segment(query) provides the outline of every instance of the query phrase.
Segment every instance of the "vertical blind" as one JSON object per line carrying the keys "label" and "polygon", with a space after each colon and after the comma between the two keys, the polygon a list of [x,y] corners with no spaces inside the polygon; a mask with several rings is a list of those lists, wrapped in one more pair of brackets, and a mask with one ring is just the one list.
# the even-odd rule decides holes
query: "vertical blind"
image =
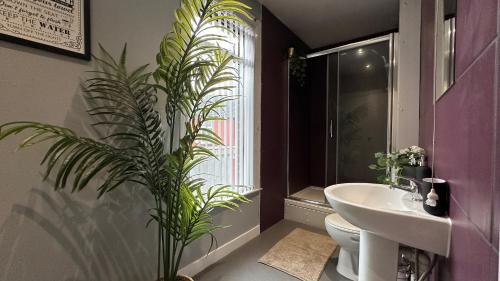
{"label": "vertical blind", "polygon": [[215,93],[214,95],[226,94],[236,98],[226,103],[224,108],[218,110],[218,114],[223,120],[208,121],[204,126],[213,130],[222,140],[224,145],[214,145],[200,141],[197,145],[208,147],[218,158],[212,158],[196,167],[191,174],[205,178],[207,187],[219,184],[230,185],[238,192],[245,193],[253,188],[253,105],[254,83],[255,37],[253,30],[249,27],[229,21],[215,23],[224,26],[233,32],[210,28],[210,32],[226,32],[229,38],[228,42],[219,42],[220,45],[240,59],[234,63],[233,67],[238,70],[239,83],[233,82],[227,83],[223,86],[234,86],[233,90]]}

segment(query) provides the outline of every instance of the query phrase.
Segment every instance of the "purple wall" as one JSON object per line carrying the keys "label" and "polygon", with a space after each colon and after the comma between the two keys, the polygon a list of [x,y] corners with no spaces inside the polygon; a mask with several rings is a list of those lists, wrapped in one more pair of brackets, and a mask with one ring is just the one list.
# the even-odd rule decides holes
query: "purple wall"
{"label": "purple wall", "polygon": [[284,200],[286,196],[287,170],[286,160],[287,154],[287,132],[288,114],[287,110],[288,98],[288,69],[287,50],[289,46],[306,47],[304,43],[273,15],[270,11],[263,7],[262,16],[262,47],[261,96],[261,186],[263,190],[261,194],[261,230],[264,230],[281,220],[284,216]]}
{"label": "purple wall", "polygon": [[[435,176],[449,180],[451,191],[450,215],[453,220],[451,258],[441,260],[438,269],[439,280],[462,281],[484,281],[497,280],[498,268],[498,226],[500,222],[500,154],[498,150],[500,139],[497,135],[500,125],[498,110],[499,95],[498,80],[500,74],[498,62],[499,58],[498,13],[498,0],[458,0],[456,47],[456,82],[436,104],[436,123],[435,152],[431,156],[435,162]],[[421,131],[420,144],[432,153],[432,144],[433,108],[432,104],[433,36],[433,0],[423,0],[422,14],[421,87]]]}
{"label": "purple wall", "polygon": [[[288,169],[289,167],[288,180],[289,195],[293,194],[305,188],[310,185],[309,178],[310,170],[309,157],[310,155],[308,147],[310,147],[310,129],[309,122],[310,110],[309,106],[310,102],[310,96],[308,89],[311,84],[310,77],[312,76],[306,73],[306,80],[304,85],[300,85],[296,78],[292,76],[289,81],[289,93],[288,124],[289,130],[288,134],[289,142]],[[307,54],[309,50],[301,50],[298,55],[303,56]],[[310,70],[310,64],[308,63],[306,70]]]}
{"label": "purple wall", "polygon": [[292,76],[289,85],[289,98],[288,121],[289,131],[288,135],[289,141],[289,151],[294,151],[288,155],[289,167],[288,181],[289,189],[289,193],[293,194],[301,190],[310,185],[309,180],[309,152],[306,148],[310,146],[310,141],[309,137],[310,133],[309,124],[309,103],[310,103],[306,85],[301,86]]}

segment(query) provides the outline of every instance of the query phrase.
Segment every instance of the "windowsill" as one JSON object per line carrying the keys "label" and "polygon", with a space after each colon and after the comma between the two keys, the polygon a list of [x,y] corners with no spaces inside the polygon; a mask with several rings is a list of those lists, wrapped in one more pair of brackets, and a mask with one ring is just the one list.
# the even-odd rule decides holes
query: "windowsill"
{"label": "windowsill", "polygon": [[232,189],[230,190],[244,196],[250,196],[256,193],[258,193],[263,189],[261,188],[250,186],[235,186],[229,189]]}
{"label": "windowsill", "polygon": [[[252,187],[254,188],[247,190],[249,191],[241,192],[240,194],[251,200],[249,197],[253,197],[260,193],[262,190],[262,188]],[[213,214],[221,212],[228,209],[226,209],[221,207],[216,207],[210,211],[208,212]],[[240,205],[243,204],[253,204],[254,202],[255,201],[251,201],[247,203],[241,203],[240,201]],[[235,200],[233,199],[229,201],[235,202]],[[236,203],[238,203],[237,201]]]}
{"label": "windowsill", "polygon": [[251,196],[255,194],[260,193],[262,190],[262,188],[253,187],[253,188],[247,191],[241,193],[241,195],[246,196]]}

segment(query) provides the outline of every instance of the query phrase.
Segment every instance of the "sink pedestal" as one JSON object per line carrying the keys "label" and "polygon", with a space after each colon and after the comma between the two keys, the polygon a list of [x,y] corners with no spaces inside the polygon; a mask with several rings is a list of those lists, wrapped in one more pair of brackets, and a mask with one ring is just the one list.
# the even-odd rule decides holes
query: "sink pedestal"
{"label": "sink pedestal", "polygon": [[360,246],[359,269],[359,281],[391,281],[397,279],[397,270],[399,247],[399,243],[381,237],[366,231],[362,230],[360,234]]}

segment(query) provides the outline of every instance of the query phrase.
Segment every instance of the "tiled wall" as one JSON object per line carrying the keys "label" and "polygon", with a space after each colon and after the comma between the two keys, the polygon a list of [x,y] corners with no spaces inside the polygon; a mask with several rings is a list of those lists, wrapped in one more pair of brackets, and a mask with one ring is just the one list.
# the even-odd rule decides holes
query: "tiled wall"
{"label": "tiled wall", "polygon": [[[438,280],[463,281],[484,281],[497,280],[498,270],[498,226],[500,222],[500,135],[499,97],[499,80],[500,39],[498,30],[498,0],[458,0],[456,47],[456,84],[436,103],[435,110],[436,121],[435,150],[431,157],[434,162],[436,175],[449,181],[451,190],[450,216],[453,220],[451,257],[440,261],[438,269]],[[422,0],[422,34],[421,123],[421,136],[419,143],[432,153],[433,101],[432,97],[433,43],[434,0]]]}

